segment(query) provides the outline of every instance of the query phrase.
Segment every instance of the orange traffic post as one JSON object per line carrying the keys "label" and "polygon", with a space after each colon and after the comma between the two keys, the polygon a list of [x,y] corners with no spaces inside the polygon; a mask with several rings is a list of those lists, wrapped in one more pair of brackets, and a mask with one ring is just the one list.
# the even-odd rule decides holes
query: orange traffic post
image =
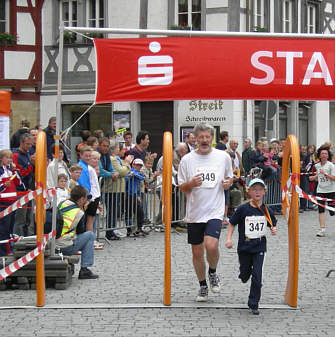
{"label": "orange traffic post", "polygon": [[[35,170],[35,188],[38,189],[39,188],[46,189],[46,167],[47,163],[46,144],[46,136],[45,132],[40,131],[37,136],[36,145]],[[42,252],[37,256],[36,261],[36,286],[37,306],[41,307],[45,305],[45,283],[44,260],[44,251],[40,251]],[[43,199],[43,192],[36,197],[36,235],[37,233],[36,244],[37,246],[41,245],[43,240],[45,216],[45,207]]]}
{"label": "orange traffic post", "polygon": [[0,91],[0,116],[9,116],[10,114],[11,95],[9,91]]}
{"label": "orange traffic post", "polygon": [[[293,186],[291,189],[291,200],[289,205],[288,226],[288,276],[285,295],[285,300],[288,305],[292,307],[297,307],[298,282],[299,254],[299,197]],[[285,189],[287,182],[290,177],[290,170],[292,175],[291,178],[293,183],[299,186],[300,184],[300,161],[299,144],[297,138],[293,135],[289,135],[286,140],[283,156],[282,167],[282,172],[281,187],[282,191]],[[284,213],[288,207],[288,196],[287,194],[282,203],[283,211]]]}
{"label": "orange traffic post", "polygon": [[172,132],[164,132],[163,139],[163,174],[162,207],[163,221],[165,225],[165,257],[164,280],[164,297],[163,304],[167,306],[171,305],[171,229],[172,207],[172,160],[173,156],[172,141]]}

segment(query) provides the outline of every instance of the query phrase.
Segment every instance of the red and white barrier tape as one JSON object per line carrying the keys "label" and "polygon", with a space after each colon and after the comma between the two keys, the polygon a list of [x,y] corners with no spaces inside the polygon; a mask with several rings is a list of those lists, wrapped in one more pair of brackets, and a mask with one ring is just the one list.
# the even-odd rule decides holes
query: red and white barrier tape
{"label": "red and white barrier tape", "polygon": [[11,205],[0,213],[0,219],[6,216],[21,207],[27,203],[31,200],[37,198],[35,197],[43,192],[43,196],[50,197],[54,196],[56,194],[56,190],[57,189],[51,188],[47,190],[46,191],[41,188],[38,189],[33,191],[32,191],[25,195],[21,198],[16,201]]}
{"label": "red and white barrier tape", "polygon": [[335,212],[335,208],[328,205],[324,205],[319,203],[318,200],[321,201],[335,203],[335,199],[323,198],[324,197],[315,196],[308,194],[301,189],[301,187],[296,184],[292,181],[290,176],[287,182],[287,183],[282,192],[282,200],[284,200],[285,196],[290,193],[289,192],[290,186],[292,185],[296,192],[299,196],[299,198],[303,198],[308,200],[314,203],[315,204],[320,206],[331,211]]}
{"label": "red and white barrier tape", "polygon": [[26,265],[38,256],[45,248],[47,243],[50,239],[56,235],[56,231],[53,231],[48,234],[44,235],[42,243],[35,248],[35,249],[28,253],[26,255],[15,261],[1,270],[0,271],[0,280],[2,280],[6,278],[21,268]]}
{"label": "red and white barrier tape", "polygon": [[29,202],[31,200],[35,198],[35,197],[43,192],[43,190],[44,189],[40,188],[39,189],[32,191],[27,194],[21,198],[19,199],[3,211],[0,214],[0,218],[2,218],[6,216],[17,209]]}

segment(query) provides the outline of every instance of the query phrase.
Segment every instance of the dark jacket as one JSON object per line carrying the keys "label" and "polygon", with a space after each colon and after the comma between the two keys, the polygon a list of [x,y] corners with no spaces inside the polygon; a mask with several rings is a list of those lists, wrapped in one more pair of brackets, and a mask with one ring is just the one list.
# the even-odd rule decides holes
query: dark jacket
{"label": "dark jacket", "polygon": [[26,127],[22,128],[21,128],[16,131],[11,138],[10,143],[10,148],[13,149],[18,148],[20,145],[20,139],[22,135],[22,134],[29,133],[29,129]]}
{"label": "dark jacket", "polygon": [[[47,148],[47,155],[48,159],[52,160],[53,158],[53,156],[51,150],[51,145],[55,143],[54,134],[55,136],[56,132],[48,126],[43,130],[46,134]],[[65,149],[64,151],[64,157],[63,159],[65,163],[69,165],[69,160],[67,156]],[[62,141],[59,143],[64,145]]]}
{"label": "dark jacket", "polygon": [[51,145],[55,143],[54,137],[55,133],[55,131],[48,126],[43,130],[46,134],[47,148],[47,155],[48,159],[53,159],[53,156],[51,152]]}
{"label": "dark jacket", "polygon": [[251,163],[251,167],[258,167],[262,168],[264,167],[264,163],[266,160],[266,159],[263,155],[261,151],[257,150],[254,151],[253,150],[250,156]]}
{"label": "dark jacket", "polygon": [[242,152],[242,164],[246,175],[249,174],[251,167],[252,169],[251,162],[251,157],[252,151],[253,151],[251,147],[250,147],[246,149]]}

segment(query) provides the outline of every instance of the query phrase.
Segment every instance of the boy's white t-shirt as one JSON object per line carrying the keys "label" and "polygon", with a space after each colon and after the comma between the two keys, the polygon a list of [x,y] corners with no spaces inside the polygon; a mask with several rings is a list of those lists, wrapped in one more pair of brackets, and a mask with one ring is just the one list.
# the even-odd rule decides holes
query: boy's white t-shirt
{"label": "boy's white t-shirt", "polygon": [[232,162],[229,154],[221,150],[213,149],[210,153],[206,155],[199,154],[194,150],[183,157],[180,163],[178,173],[178,184],[180,185],[191,180],[195,175],[200,174],[203,179],[202,186],[193,188],[191,192],[187,194],[187,198],[186,215],[184,221],[190,223],[205,223],[211,219],[223,219],[225,208],[225,202],[224,189],[222,185],[222,180],[233,177],[232,166]]}
{"label": "boy's white t-shirt", "polygon": [[89,176],[90,180],[91,190],[90,192],[92,196],[92,201],[100,197],[101,195],[99,183],[98,177],[95,170],[92,166],[88,165]]}
{"label": "boy's white t-shirt", "polygon": [[328,193],[335,192],[335,183],[320,172],[321,168],[327,175],[330,175],[335,176],[335,166],[332,162],[328,161],[322,167],[321,162],[315,164],[315,168],[317,172],[318,180],[317,193]]}
{"label": "boy's white t-shirt", "polygon": [[63,189],[58,187],[57,186],[56,191],[57,205],[61,202],[67,199],[69,199],[70,195],[68,189],[66,188]]}

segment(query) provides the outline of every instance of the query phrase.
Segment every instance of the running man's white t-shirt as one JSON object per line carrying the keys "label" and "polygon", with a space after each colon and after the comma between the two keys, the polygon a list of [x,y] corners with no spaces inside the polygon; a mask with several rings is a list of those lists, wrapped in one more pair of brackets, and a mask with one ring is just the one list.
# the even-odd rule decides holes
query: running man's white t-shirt
{"label": "running man's white t-shirt", "polygon": [[201,186],[193,188],[191,192],[187,194],[186,215],[184,221],[188,223],[205,223],[211,219],[223,219],[225,208],[225,202],[224,189],[222,185],[222,180],[233,177],[231,158],[227,152],[219,150],[213,148],[209,154],[205,155],[199,154],[194,150],[183,157],[180,163],[178,173],[178,184],[180,185],[191,180],[195,175],[200,174],[203,181]]}

